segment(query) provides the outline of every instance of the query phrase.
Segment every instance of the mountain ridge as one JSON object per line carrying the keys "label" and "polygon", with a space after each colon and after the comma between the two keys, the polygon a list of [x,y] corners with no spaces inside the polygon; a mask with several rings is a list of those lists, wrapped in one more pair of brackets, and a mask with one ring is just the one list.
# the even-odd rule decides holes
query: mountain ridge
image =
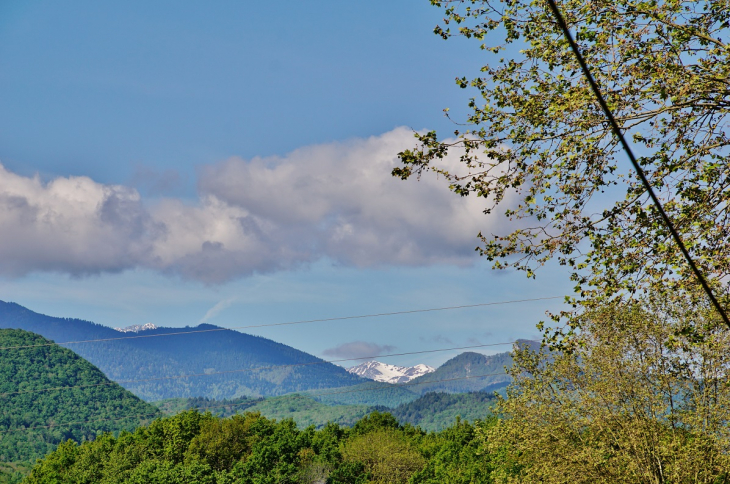
{"label": "mountain ridge", "polygon": [[[269,339],[205,324],[190,328],[160,328],[144,330],[144,335],[152,337],[120,339],[120,331],[88,321],[42,315],[17,304],[0,301],[0,328],[13,328],[31,331],[62,345],[66,342],[103,339],[114,340],[80,344],[68,344],[68,348],[98,367],[112,380],[119,381],[124,387],[147,401],[181,397],[205,397],[221,399],[245,396],[274,396],[292,392],[351,386],[367,381],[315,356]],[[204,331],[192,337],[185,335],[170,335],[187,330]],[[127,380],[148,380],[132,382]]]}
{"label": "mountain ridge", "polygon": [[474,352],[464,352],[452,358],[437,368],[434,372],[418,377],[411,381],[411,391],[423,394],[430,392],[460,393],[467,392],[477,392],[486,389],[493,391],[508,385],[511,379],[505,371],[505,367],[510,367],[512,363],[512,358],[509,352],[500,353],[492,355],[486,355]]}
{"label": "mountain ridge", "polygon": [[400,366],[384,363],[374,360],[359,364],[348,369],[347,371],[358,376],[375,381],[395,384],[406,383],[418,377],[435,371],[435,369],[425,364],[420,364],[409,367]]}

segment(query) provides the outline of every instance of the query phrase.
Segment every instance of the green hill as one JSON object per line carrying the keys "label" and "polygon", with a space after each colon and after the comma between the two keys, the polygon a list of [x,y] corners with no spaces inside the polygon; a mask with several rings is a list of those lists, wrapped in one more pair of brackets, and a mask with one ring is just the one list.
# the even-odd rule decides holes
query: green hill
{"label": "green hill", "polygon": [[[0,480],[9,480],[7,471],[19,467],[22,473],[25,464],[30,463],[52,451],[60,442],[70,439],[80,442],[94,439],[102,433],[129,430],[160,415],[159,411],[109,379],[97,368],[68,349],[53,346],[0,350],[0,460],[6,473]],[[22,330],[0,329],[0,347],[46,344],[50,341],[38,335]],[[36,390],[79,385],[81,388],[35,392]],[[128,415],[146,415],[146,418],[122,418]],[[72,422],[86,422],[72,425],[63,425]]]}
{"label": "green hill", "polygon": [[428,393],[413,401],[388,410],[401,424],[409,423],[426,431],[440,431],[454,424],[457,417],[464,421],[472,422],[485,419],[491,415],[491,408],[495,401],[495,395],[483,392],[450,394],[446,393]]}
{"label": "green hill", "polygon": [[408,387],[411,391],[423,394],[430,392],[464,393],[485,390],[493,391],[509,383],[510,377],[505,374],[505,367],[511,366],[512,358],[508,352],[491,355],[485,355],[473,352],[465,352],[447,361],[433,372],[414,379],[410,382]]}
{"label": "green hill", "polygon": [[297,394],[261,399],[242,399],[217,401],[203,398],[175,399],[154,402],[166,415],[173,415],[192,409],[207,411],[221,417],[229,417],[237,413],[258,412],[265,417],[278,420],[291,419],[302,429],[312,425],[316,428],[322,428],[331,422],[345,427],[350,427],[367,415],[374,411],[391,413],[401,424],[409,424],[420,427],[426,431],[439,431],[454,424],[457,416],[462,420],[471,422],[487,418],[491,413],[491,407],[494,402],[493,394],[478,392],[460,394],[430,393],[392,408],[381,406],[359,405],[325,404],[305,394]]}
{"label": "green hill", "polygon": [[251,412],[259,412],[265,417],[280,420],[290,418],[294,420],[301,429],[313,425],[317,428],[322,428],[329,423],[333,423],[350,428],[359,420],[374,411],[384,411],[390,413],[402,424],[407,423],[427,431],[439,431],[453,425],[458,415],[461,420],[472,422],[490,417],[494,398],[492,394],[475,392],[461,394],[429,393],[417,399],[393,408],[375,407],[363,405],[326,405],[305,395],[292,395],[268,398],[245,410]]}
{"label": "green hill", "polygon": [[363,417],[372,411],[372,407],[364,405],[327,405],[317,401],[305,395],[296,394],[279,397],[268,398],[250,408],[246,411],[259,412],[265,417],[280,420],[290,418],[294,420],[301,429],[313,425],[317,428],[322,428],[329,422],[348,427],[352,426]]}
{"label": "green hill", "polygon": [[263,398],[250,398],[244,397],[233,399],[228,399],[218,400],[202,397],[194,397],[192,398],[178,398],[168,399],[152,402],[152,404],[159,408],[165,415],[175,415],[187,410],[194,409],[204,412],[208,411],[214,415],[222,417],[228,417],[245,411],[249,408],[264,400]]}
{"label": "green hill", "polygon": [[387,383],[371,381],[366,381],[357,385],[346,387],[303,393],[319,401],[331,405],[360,405],[379,406],[393,408],[404,403],[410,402],[418,398],[419,395],[410,390],[411,386],[404,386]]}

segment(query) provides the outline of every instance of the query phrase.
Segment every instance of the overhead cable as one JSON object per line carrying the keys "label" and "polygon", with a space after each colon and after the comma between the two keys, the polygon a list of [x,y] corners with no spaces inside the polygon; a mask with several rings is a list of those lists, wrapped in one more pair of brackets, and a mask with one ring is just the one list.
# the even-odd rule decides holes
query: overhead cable
{"label": "overhead cable", "polygon": [[554,15],[581,67],[583,73],[590,85],[602,109],[608,120],[614,134],[618,139],[634,167],[642,183],[649,194],[656,208],[691,269],[700,283],[703,289],[722,318],[727,327],[730,328],[730,318],[715,296],[704,276],[695,263],[672,222],[666,213],[640,165],[636,159],[621,130],[605,100],[582,55],[557,5],[554,0],[547,1]]}
{"label": "overhead cable", "polygon": [[[379,387],[374,388],[346,390],[321,393],[313,395],[307,394],[308,395],[317,397],[337,394],[352,393],[368,391],[389,390],[395,387],[414,386],[416,385],[440,383],[471,379],[484,378],[490,376],[495,376],[506,375],[505,372],[487,374],[436,380],[425,381],[421,382],[410,382]],[[11,429],[0,431],[0,434],[23,431],[70,426],[92,423],[124,420],[134,418],[141,419],[160,415],[157,413],[151,414],[139,414],[122,417],[79,421],[39,426]],[[218,408],[227,408],[249,404],[249,402],[244,402],[239,404],[228,404],[198,408],[196,410],[208,410]],[[299,394],[305,393],[301,391]]]}
{"label": "overhead cable", "polygon": [[282,368],[336,363],[348,361],[370,360],[376,358],[383,358],[450,351],[473,349],[513,344],[518,341],[510,341],[510,342],[476,345],[397,353],[331,360],[320,360],[311,362],[276,365],[212,372],[141,379],[108,381],[103,383],[45,388],[30,390],[0,393],[0,397],[4,397],[13,395],[37,393],[45,392],[114,385],[124,383],[139,383],[155,381],[173,380],[196,377],[200,377],[249,372]]}
{"label": "overhead cable", "polygon": [[442,311],[500,305],[547,300],[564,298],[564,296],[546,297],[493,302],[465,305],[389,312],[361,315],[326,318],[275,323],[215,328],[200,330],[181,331],[177,332],[127,336],[108,338],[38,344],[0,347],[0,350],[4,350],[29,348],[88,343],[115,341],[133,339],[161,337],[169,336],[216,332],[243,329],[296,325],[313,323],[370,318],[421,313]]}

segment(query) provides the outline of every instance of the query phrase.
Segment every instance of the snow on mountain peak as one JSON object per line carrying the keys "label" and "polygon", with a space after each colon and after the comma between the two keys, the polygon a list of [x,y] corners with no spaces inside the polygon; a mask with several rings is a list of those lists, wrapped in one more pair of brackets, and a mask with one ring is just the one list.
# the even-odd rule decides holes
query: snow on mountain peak
{"label": "snow on mountain peak", "polygon": [[151,323],[147,323],[143,325],[133,325],[122,328],[113,328],[120,332],[125,332],[123,333],[132,332],[137,333],[142,331],[151,330],[157,329],[157,326]]}
{"label": "snow on mountain peak", "polygon": [[361,377],[381,382],[392,383],[405,383],[415,378],[435,371],[435,369],[425,364],[420,364],[410,367],[405,367],[388,364],[376,361],[368,361],[348,369],[347,371]]}

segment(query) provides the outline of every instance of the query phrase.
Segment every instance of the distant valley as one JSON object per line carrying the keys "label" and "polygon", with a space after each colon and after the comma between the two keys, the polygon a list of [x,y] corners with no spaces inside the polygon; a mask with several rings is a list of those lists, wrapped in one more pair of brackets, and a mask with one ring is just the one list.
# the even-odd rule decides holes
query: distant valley
{"label": "distant valley", "polygon": [[481,392],[455,394],[441,393],[428,393],[407,403],[403,403],[393,408],[356,404],[327,405],[307,395],[297,394],[261,399],[240,399],[221,401],[202,399],[173,399],[154,403],[166,414],[172,415],[188,409],[197,409],[225,417],[246,411],[259,412],[265,417],[279,420],[292,418],[301,429],[311,425],[320,429],[330,422],[347,427],[354,425],[357,421],[374,411],[386,411],[396,417],[400,423],[418,426],[427,431],[438,431],[452,424],[457,417],[470,422],[489,417],[494,399],[493,393]]}

